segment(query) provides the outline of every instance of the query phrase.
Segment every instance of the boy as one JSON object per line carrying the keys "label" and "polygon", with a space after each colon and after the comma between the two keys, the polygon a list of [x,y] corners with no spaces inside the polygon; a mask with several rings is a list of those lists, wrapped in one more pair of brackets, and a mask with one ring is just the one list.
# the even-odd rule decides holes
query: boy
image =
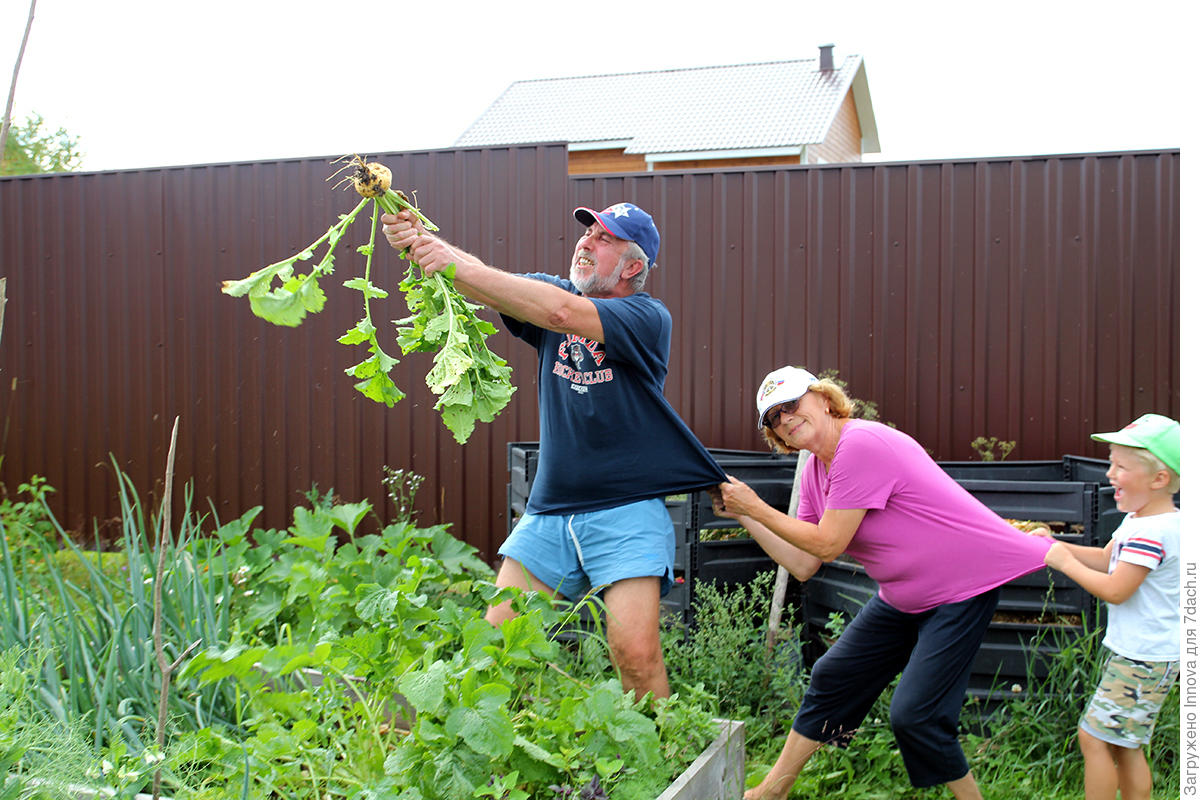
{"label": "boy", "polygon": [[1180,515],[1172,499],[1179,486],[1180,423],[1156,414],[1146,414],[1118,432],[1095,434],[1091,438],[1110,443],[1110,467],[1106,475],[1114,488],[1117,508],[1128,513],[1104,549],[1056,542],[1046,554],[1045,564],[1065,574],[1086,590],[1108,603],[1108,625],[1103,643],[1111,652],[1098,688],[1079,723],[1078,737],[1085,764],[1085,797],[1089,800],[1114,800],[1119,787],[1123,800],[1150,800],[1152,775],[1142,750],[1151,737],[1156,717],[1179,672],[1179,555]]}

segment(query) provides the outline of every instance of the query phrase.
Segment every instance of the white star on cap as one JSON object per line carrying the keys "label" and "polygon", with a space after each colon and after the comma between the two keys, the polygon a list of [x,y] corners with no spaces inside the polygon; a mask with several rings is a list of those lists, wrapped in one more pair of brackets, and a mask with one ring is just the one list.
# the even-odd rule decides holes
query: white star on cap
{"label": "white star on cap", "polygon": [[619,204],[613,206],[609,209],[613,214],[614,217],[629,217],[629,208],[628,204]]}

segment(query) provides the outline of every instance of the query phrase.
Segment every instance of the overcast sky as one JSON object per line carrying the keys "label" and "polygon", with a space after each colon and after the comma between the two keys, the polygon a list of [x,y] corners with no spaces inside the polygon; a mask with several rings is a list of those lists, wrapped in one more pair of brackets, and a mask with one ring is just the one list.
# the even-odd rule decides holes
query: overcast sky
{"label": "overcast sky", "polygon": [[[199,0],[40,0],[21,67],[13,114],[18,122],[34,111],[78,137],[86,171],[446,147],[516,80],[816,57],[820,44],[834,44],[835,59],[858,53],[865,61],[882,150],[873,160],[932,159],[1174,148],[1195,137],[1195,43],[1195,5],[1181,0],[1012,0],[1006,2],[859,0],[855,2],[780,0],[689,4],[656,0],[608,3],[354,0]],[[0,0],[0,74],[11,77],[29,10],[29,0]],[[1193,159],[1184,158],[1183,264],[1192,263],[1189,190]],[[1197,297],[1191,268],[1182,270],[1183,296]],[[1184,341],[1195,341],[1199,324],[1184,314]]]}
{"label": "overcast sky", "polygon": [[[819,44],[835,44],[835,59],[854,53],[865,58],[884,161],[1182,147],[1186,116],[1175,106],[1193,91],[1184,76],[1183,2],[953,2],[737,2],[707,5],[657,2],[597,3],[358,0],[205,0],[188,4],[173,0],[38,0],[30,40],[21,66],[14,109],[16,121],[35,111],[78,137],[85,169],[96,170],[446,147],[515,80],[816,57]],[[0,74],[11,77],[29,9],[29,0],[0,0]]]}

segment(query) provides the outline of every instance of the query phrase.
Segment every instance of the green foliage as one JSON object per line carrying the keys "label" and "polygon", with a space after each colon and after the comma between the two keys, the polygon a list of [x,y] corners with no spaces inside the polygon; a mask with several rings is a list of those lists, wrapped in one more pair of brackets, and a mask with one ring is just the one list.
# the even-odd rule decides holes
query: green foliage
{"label": "green foliage", "polygon": [[[775,573],[762,571],[752,582],[724,588],[708,582],[696,582],[693,601],[693,624],[688,630],[670,626],[663,634],[664,657],[674,686],[694,686],[713,697],[715,716],[745,721],[748,751],[775,748],[775,738],[787,732],[808,680],[802,664],[799,630],[791,625],[783,626],[772,653],[765,646]],[[795,619],[795,609],[785,608],[783,620]]]}
{"label": "green foliage", "polygon": [[3,526],[9,549],[23,552],[40,549],[39,545],[53,541],[55,535],[54,526],[45,509],[45,497],[56,490],[46,484],[46,479],[34,474],[28,482],[18,485],[17,496],[27,495],[29,500],[13,499],[7,496],[0,498],[0,522]]}
{"label": "green foliage", "polygon": [[[1082,758],[1078,750],[1075,733],[1081,711],[1099,679],[1104,655],[1099,643],[1104,631],[1094,630],[1079,639],[1063,637],[1055,643],[1061,648],[1049,667],[1049,673],[1044,680],[1030,681],[1022,699],[1006,703],[988,719],[983,735],[969,735],[965,749],[970,755],[979,781],[1009,781],[1004,763],[1015,756],[1030,767],[1021,785],[1034,795],[1040,789],[1071,783],[1082,787]],[[1047,628],[1035,641],[1034,648],[1053,635]]]}
{"label": "green foliage", "polygon": [[[1080,636],[1047,626],[1030,647],[1031,651],[1047,641],[1057,651],[1044,678],[1029,678],[1021,699],[1007,702],[989,718],[984,735],[969,735],[963,744],[978,779],[989,797],[1030,797],[1079,796],[1083,785],[1083,760],[1078,748],[1077,729],[1079,718],[1099,682],[1109,651],[1101,645],[1104,634],[1103,628],[1087,629]],[[1179,690],[1178,683],[1169,695],[1160,714],[1150,746],[1144,751],[1153,773],[1153,798],[1179,798]],[[1019,775],[1012,770],[1012,763],[1024,765]]]}
{"label": "green foliage", "polygon": [[[712,740],[714,715],[747,720],[749,785],[759,781],[776,755],[807,683],[796,631],[786,626],[771,655],[764,646],[770,573],[743,587],[697,587],[691,631],[665,628],[664,649],[676,695],[653,704],[634,701],[612,674],[604,638],[579,619],[602,616],[598,599],[569,608],[538,594],[495,589],[478,555],[441,526],[418,528],[406,512],[419,481],[393,470],[388,483],[398,519],[365,536],[359,529],[372,510],[367,503],[346,503],[313,489],[285,531],[254,529],[255,508],[204,536],[187,508],[168,552],[164,620],[169,653],[200,637],[203,647],[172,683],[167,749],[147,747],[158,686],[148,615],[156,519],[145,520],[126,478],[122,477],[124,552],[110,563],[76,549],[43,504],[49,488],[34,480],[41,506],[0,513],[0,523],[47,521],[54,535],[21,537],[23,551],[0,545],[0,770],[9,773],[0,800],[51,790],[33,780],[52,773],[126,797],[147,789],[153,770],[163,769],[165,793],[177,798],[427,798],[464,797],[639,800],[654,796]],[[969,701],[962,741],[977,778],[991,800],[1076,797],[1083,781],[1074,727],[1102,663],[1099,631],[1057,642],[1049,672],[983,722],[974,721],[978,705]],[[822,749],[802,772],[792,797],[934,798],[945,790],[911,790],[886,719],[892,688],[886,690],[847,750]],[[1157,798],[1178,796],[1178,687],[1163,710],[1149,755]],[[495,629],[482,617],[489,605],[509,599],[521,615]],[[826,633],[838,635],[843,620],[833,620]],[[36,560],[38,582],[24,580]]]}
{"label": "green foliage", "polygon": [[[488,349],[485,339],[497,329],[475,315],[482,306],[468,302],[454,287],[454,266],[429,276],[412,263],[401,285],[411,316],[397,322],[398,342],[404,355],[419,351],[436,353],[425,381],[437,399],[434,407],[440,411],[444,423],[460,444],[465,443],[478,421],[489,422],[506,406],[515,390],[510,381],[511,367]],[[390,189],[376,198],[364,198],[309,247],[284,260],[259,269],[241,280],[225,281],[221,291],[235,297],[248,296],[253,313],[276,325],[297,326],[310,313],[322,311],[326,297],[317,280],[334,271],[334,248],[361,210],[370,202],[372,210],[369,242],[356,250],[365,260],[363,276],[344,281],[344,286],[363,294],[363,317],[337,340],[347,346],[367,345],[367,357],[344,371],[357,381],[354,387],[366,397],[391,407],[405,396],[389,375],[399,361],[382,349],[371,313],[371,301],[388,297],[388,293],[370,280],[379,210],[395,214],[403,209],[413,214],[430,232],[438,229],[398,192]],[[329,246],[322,260],[307,274],[295,275],[295,263],[311,259],[314,250],[325,242]]]}
{"label": "green foliage", "polygon": [[[151,739],[158,706],[159,676],[154,656],[151,591],[156,564],[153,548],[160,520],[145,517],[129,479],[118,471],[122,516],[122,553],[116,557],[80,549],[48,510],[42,493],[40,517],[52,525],[52,537],[26,539],[20,549],[9,549],[7,535],[0,550],[0,651],[16,648],[51,653],[42,670],[38,693],[47,709],[61,720],[88,720],[93,746],[100,747],[116,730],[138,757]],[[201,537],[187,498],[180,527],[168,546],[163,601],[163,619],[168,657],[175,658],[190,642],[213,643],[228,640],[230,586],[226,571],[209,569],[211,540]],[[224,686],[204,689],[182,681],[174,685],[167,701],[173,725],[181,729],[227,724],[235,697]]]}
{"label": "green foliage", "polygon": [[71,782],[83,783],[92,764],[86,731],[78,718],[59,719],[38,698],[42,673],[51,655],[44,650],[26,650],[17,646],[0,651],[0,800],[31,797],[35,787],[59,797]]}
{"label": "green foliage", "polygon": [[[297,326],[310,312],[315,313],[323,309],[326,297],[318,282],[319,277],[333,273],[335,257],[334,249],[358,213],[370,201],[364,198],[349,214],[339,215],[339,219],[312,244],[288,258],[263,267],[240,280],[224,281],[222,291],[234,297],[248,296],[253,314],[276,325]],[[299,262],[312,260],[316,248],[327,243],[326,253],[308,274],[295,275],[295,266]],[[279,281],[280,286],[272,288],[274,281]]]}
{"label": "green foliage", "polygon": [[400,286],[412,315],[397,322],[399,343],[404,354],[420,351],[436,351],[432,368],[425,379],[433,394],[439,397],[434,407],[441,411],[444,422],[460,444],[465,443],[473,431],[476,421],[489,422],[506,407],[515,389],[510,383],[511,367],[487,348],[486,338],[497,331],[492,324],[477,317],[474,312],[483,306],[467,302],[453,287],[454,267],[427,277],[414,265]]}
{"label": "green foliage", "polygon": [[[358,536],[347,526],[349,541],[336,543],[333,529],[344,505],[297,510],[288,532],[254,531],[242,558],[250,599],[235,605],[241,632],[230,646],[208,649],[191,661],[184,675],[208,683],[236,682],[244,700],[237,723],[249,734],[238,740],[210,736],[203,743],[207,768],[232,781],[239,774],[238,753],[248,759],[250,780],[262,789],[311,786],[315,797],[349,785],[406,798],[487,796],[501,787],[512,797],[543,791],[547,785],[580,787],[598,779],[610,798],[651,797],[704,748],[713,733],[711,714],[677,696],[651,707],[632,698],[610,674],[592,682],[569,677],[588,657],[559,643],[554,633],[573,623],[580,609],[559,607],[540,594],[495,590],[485,565],[442,527],[420,529],[410,524],[390,524],[378,535]],[[482,617],[488,603],[510,600],[521,614],[495,628]],[[690,747],[667,747],[663,737],[687,732]],[[230,541],[250,532],[241,524],[227,532]]]}
{"label": "green foliage", "polygon": [[[1107,652],[1100,644],[1104,630],[1084,630],[1083,635],[1047,625],[1028,649],[1031,653],[1047,648],[1056,654],[1046,662],[1044,677],[1028,677],[1020,695],[989,708],[977,699],[969,697],[964,707],[961,743],[977,782],[988,800],[1028,800],[1031,796],[1051,800],[1073,800],[1083,793],[1083,760],[1079,752],[1076,733],[1079,716],[1097,684]],[[888,713],[896,681],[880,695],[847,749],[823,748],[812,757],[793,787],[788,797],[838,796],[854,800],[930,800],[946,796],[944,788],[912,789],[888,723]],[[1179,688],[1177,684],[1163,706],[1151,745],[1145,752],[1153,773],[1155,800],[1179,797]],[[748,752],[747,786],[757,785],[766,774],[782,743],[777,740],[772,750]],[[847,623],[836,614],[825,632],[835,640]]]}
{"label": "green foliage", "polygon": [[[851,413],[852,418],[883,422],[879,412],[877,403],[872,400],[864,400],[856,398],[850,395],[847,382],[839,376],[839,370],[830,368],[823,370],[817,374],[818,379],[829,380],[842,388],[851,401],[853,409]],[[885,423],[893,427],[892,423]]]}
{"label": "green foliage", "polygon": [[80,167],[82,157],[78,149],[78,140],[61,127],[52,132],[44,128],[45,120],[36,113],[26,118],[24,124],[14,123],[10,126],[0,166],[0,175],[17,175],[73,171]]}
{"label": "green foliage", "polygon": [[[511,367],[487,347],[486,338],[497,331],[492,324],[478,318],[475,312],[484,306],[468,302],[454,287],[455,264],[427,277],[415,263],[410,263],[408,275],[401,284],[411,316],[396,322],[398,343],[405,355],[415,352],[434,352],[433,366],[426,376],[426,384],[438,399],[434,407],[440,411],[444,423],[460,444],[465,443],[473,431],[476,421],[489,422],[505,408],[515,390],[511,383]],[[437,231],[436,227],[400,195],[390,189],[376,204],[394,215],[404,209],[415,215],[428,230]]]}
{"label": "green foliage", "polygon": [[415,521],[415,496],[424,480],[423,476],[407,470],[394,468],[385,465],[383,469],[384,475],[383,484],[393,507],[393,518],[396,523],[405,524]]}
{"label": "green foliage", "polygon": [[[163,622],[169,658],[198,638],[202,647],[171,684],[166,751],[148,745],[159,680],[153,657],[147,591],[153,582],[152,519],[147,523],[123,475],[124,573],[113,576],[72,544],[53,520],[55,540],[77,559],[73,581],[66,578],[59,558],[44,558],[45,578],[37,590],[19,574],[22,560],[1,546],[0,652],[49,654],[14,671],[0,665],[0,763],[16,776],[33,775],[42,751],[24,745],[3,713],[11,707],[31,736],[46,733],[45,719],[63,721],[63,740],[42,738],[46,757],[73,755],[72,782],[132,798],[162,769],[165,793],[176,798],[343,798],[544,797],[638,799],[656,795],[707,745],[716,729],[706,704],[687,692],[654,703],[635,701],[608,668],[602,637],[577,630],[579,615],[597,601],[566,607],[536,593],[497,590],[477,553],[440,526],[417,528],[409,512],[418,480],[391,472],[391,498],[404,518],[365,536],[358,528],[371,511],[369,503],[344,503],[313,488],[285,531],[254,529],[257,507],[202,537],[188,507],[167,553]],[[508,600],[521,614],[496,628],[483,618],[489,604]],[[23,778],[0,784],[0,800],[25,790]],[[22,687],[29,709],[9,697],[11,686]],[[48,555],[37,539],[25,549]]]}
{"label": "green foliage", "polygon": [[[977,451],[982,461],[1004,461],[1015,448],[1017,442],[1000,440],[996,437],[988,437],[978,436],[970,443],[973,450]],[[999,459],[995,456],[999,453]]]}
{"label": "green foliage", "polygon": [[359,290],[363,294],[364,316],[357,324],[338,339],[339,343],[349,345],[368,344],[368,357],[358,364],[345,370],[347,374],[360,380],[354,387],[373,401],[385,403],[389,408],[405,396],[388,375],[399,361],[384,352],[379,343],[376,327],[371,319],[370,301],[387,297],[388,293],[373,284],[370,279],[370,269],[374,251],[379,207],[380,203],[372,203],[371,229],[369,243],[358,248],[358,252],[365,256],[364,276],[344,282],[346,288]]}
{"label": "green foliage", "polygon": [[224,557],[237,567],[232,610],[240,635],[260,644],[274,645],[298,638],[317,641],[343,636],[369,650],[379,633],[358,628],[365,620],[377,625],[379,617],[410,612],[403,633],[417,647],[422,620],[431,612],[428,606],[441,600],[454,603],[477,582],[490,578],[491,572],[470,547],[451,535],[446,525],[419,529],[410,521],[388,525],[378,534],[359,536],[356,529],[371,507],[366,503],[346,504],[318,498],[313,508],[295,507],[292,526],[286,531],[250,529],[255,509],[217,531],[225,546]]}

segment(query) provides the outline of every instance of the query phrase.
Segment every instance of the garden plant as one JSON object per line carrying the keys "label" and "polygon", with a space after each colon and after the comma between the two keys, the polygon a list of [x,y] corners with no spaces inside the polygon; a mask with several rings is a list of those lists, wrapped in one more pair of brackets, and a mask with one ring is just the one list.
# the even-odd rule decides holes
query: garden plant
{"label": "garden plant", "polygon": [[[445,526],[420,527],[411,516],[417,477],[395,470],[385,476],[394,512],[386,521],[366,502],[348,503],[313,488],[285,531],[254,528],[258,508],[221,524],[186,503],[165,546],[161,620],[169,658],[202,642],[170,684],[166,745],[155,743],[159,678],[153,667],[154,532],[162,520],[142,506],[130,481],[119,472],[122,510],[120,547],[84,549],[48,510],[52,488],[33,478],[0,507],[0,583],[0,767],[0,798],[76,798],[79,786],[131,799],[161,774],[163,795],[180,798],[545,798],[552,800],[654,797],[708,744],[718,716],[746,721],[748,783],[765,775],[808,682],[799,625],[786,626],[770,651],[764,647],[772,575],[730,589],[697,584],[690,628],[664,620],[664,650],[676,695],[652,707],[623,693],[610,667],[603,638],[577,620],[596,615],[596,602],[570,607],[491,586],[491,570]],[[1020,697],[992,709],[970,700],[962,735],[974,772],[991,800],[1074,799],[1082,788],[1082,764],[1073,735],[1080,708],[1095,682],[1102,630],[1061,643],[1048,676],[1027,682]],[[935,798],[945,792],[910,788],[887,722],[886,692],[848,750],[821,750],[796,785],[792,797]],[[1157,798],[1178,797],[1178,691],[1165,708],[1149,754]],[[497,629],[482,620],[487,603],[510,596],[524,614]]]}
{"label": "garden plant", "polygon": [[[221,525],[185,507],[175,535],[165,539],[161,621],[170,659],[201,643],[169,686],[168,736],[160,749],[155,741],[159,677],[154,670],[152,603],[147,595],[155,577],[154,532],[162,520],[146,514],[122,475],[124,539],[118,553],[82,550],[42,503],[3,517],[0,691],[13,698],[0,716],[0,750],[9,775],[3,791],[22,797],[59,797],[68,785],[110,791],[124,798],[147,790],[160,775],[163,795],[179,798],[542,798],[642,798],[655,796],[704,749],[716,731],[710,696],[688,689],[656,703],[633,701],[609,666],[602,639],[575,624],[583,608],[492,586],[490,569],[445,526],[420,527],[410,516],[384,522],[367,503],[347,503],[313,489],[286,531],[253,528],[259,508]],[[496,629],[483,619],[488,603],[510,598],[523,614]],[[390,475],[395,509],[410,509],[414,481]],[[53,538],[28,534],[49,525]]]}
{"label": "garden plant", "polygon": [[[242,279],[225,281],[221,291],[235,297],[248,297],[252,313],[275,325],[298,326],[309,313],[321,312],[327,300],[319,279],[334,272],[335,248],[364,207],[371,205],[369,241],[356,249],[364,258],[363,274],[342,284],[363,294],[363,317],[337,341],[348,346],[367,345],[368,356],[345,372],[358,380],[354,387],[365,396],[390,407],[406,396],[389,375],[399,361],[383,349],[371,311],[371,301],[388,297],[388,292],[372,281],[371,273],[379,211],[394,214],[403,209],[413,214],[429,232],[439,230],[404,194],[391,188],[392,174],[386,166],[354,156],[342,159],[343,171],[350,170],[349,179],[362,199],[309,246],[285,259],[260,268]],[[412,315],[397,322],[397,343],[404,356],[414,352],[435,352],[426,380],[444,423],[460,444],[467,442],[477,421],[490,422],[508,403],[515,390],[510,381],[511,367],[487,347],[486,338],[497,331],[495,326],[474,314],[481,306],[467,301],[454,287],[454,267],[427,277],[416,265],[409,263],[405,278],[398,284]],[[327,245],[325,255],[307,274],[296,274],[297,264],[310,260],[320,245]]]}
{"label": "garden plant", "polygon": [[[671,675],[703,682],[717,699],[716,713],[746,721],[746,784],[755,785],[766,775],[787,732],[807,684],[807,668],[798,657],[803,632],[793,626],[783,631],[773,656],[764,649],[774,573],[763,572],[753,582],[725,589],[698,583],[693,608],[693,635],[684,641],[664,640],[664,649]],[[1075,800],[1083,795],[1083,764],[1075,734],[1081,710],[1094,689],[1102,663],[1103,628],[1092,628],[1083,635],[1062,636],[1051,626],[1038,635],[1053,640],[1055,653],[1044,677],[1027,677],[1018,696],[996,704],[969,697],[963,715],[962,742],[972,769],[987,800]],[[951,796],[945,788],[913,789],[887,721],[892,688],[884,692],[847,749],[824,748],[813,757],[791,791],[790,798],[837,797],[852,800],[932,800]],[[1153,771],[1153,800],[1173,800],[1180,796],[1179,693],[1178,684],[1165,704],[1147,756]],[[834,640],[846,622],[835,613],[826,632]],[[1039,650],[1040,640],[1031,644],[1030,653]],[[798,618],[789,611],[784,618]]]}

